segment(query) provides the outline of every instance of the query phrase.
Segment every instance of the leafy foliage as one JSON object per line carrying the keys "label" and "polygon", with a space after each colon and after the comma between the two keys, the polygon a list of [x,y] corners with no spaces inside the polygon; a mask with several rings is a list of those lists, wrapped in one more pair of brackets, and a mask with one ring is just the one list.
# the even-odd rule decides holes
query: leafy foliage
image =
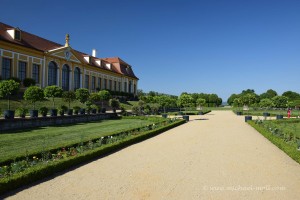
{"label": "leafy foliage", "polygon": [[81,89],[77,89],[75,93],[76,95],[76,99],[80,101],[80,102],[84,104],[88,101],[90,94],[88,90],[89,89],[83,88],[79,88]]}
{"label": "leafy foliage", "polygon": [[271,99],[276,96],[278,95],[277,92],[271,89],[267,90],[264,94],[263,92],[260,96],[261,101],[263,99]]}
{"label": "leafy foliage", "polygon": [[110,99],[109,102],[110,106],[114,109],[115,112],[115,109],[119,108],[120,104],[119,100],[118,100],[114,98],[112,99]]}
{"label": "leafy foliage", "polygon": [[63,92],[63,89],[60,87],[53,85],[52,86],[48,86],[44,89],[44,93],[45,97],[50,98],[52,98],[53,106],[53,110],[55,107],[55,103],[54,98],[57,97],[61,97]]}
{"label": "leafy foliage", "polygon": [[70,106],[71,102],[72,102],[76,100],[76,95],[74,91],[65,91],[64,93],[63,91],[62,97],[64,101],[68,102],[69,108],[70,110]]}
{"label": "leafy foliage", "polygon": [[288,99],[287,97],[283,96],[276,96],[272,98],[273,104],[274,102],[274,107],[279,108],[285,108],[287,107]]}
{"label": "leafy foliage", "polygon": [[300,94],[296,92],[291,91],[287,91],[283,93],[282,96],[284,96],[288,98],[288,100],[292,101],[293,100],[299,100],[300,98]]}
{"label": "leafy foliage", "polygon": [[259,104],[260,108],[264,108],[268,109],[273,107],[274,105],[273,101],[271,99],[267,98],[263,99],[259,102]]}
{"label": "leafy foliage", "polygon": [[198,106],[199,106],[201,107],[205,105],[206,101],[206,100],[202,98],[198,98],[196,102]]}
{"label": "leafy foliage", "polygon": [[30,101],[33,105],[33,109],[35,109],[35,103],[38,101],[42,101],[44,98],[44,91],[40,88],[36,86],[32,86],[28,87],[25,91],[24,95],[24,99]]}
{"label": "leafy foliage", "polygon": [[26,87],[35,86],[36,85],[36,81],[34,79],[30,78],[25,78],[23,81],[23,85]]}
{"label": "leafy foliage", "polygon": [[111,95],[109,91],[105,90],[101,90],[100,92],[99,90],[99,97],[101,101],[108,101],[110,99]]}
{"label": "leafy foliage", "polygon": [[187,108],[188,107],[192,107],[194,104],[192,96],[188,94],[181,94],[181,95],[178,100],[178,104],[182,107],[182,106]]}
{"label": "leafy foliage", "polygon": [[0,84],[0,98],[7,98],[8,100],[8,110],[10,110],[10,97],[18,92],[18,91],[20,87],[20,83],[17,82],[13,80],[4,80],[6,81],[1,81]]}

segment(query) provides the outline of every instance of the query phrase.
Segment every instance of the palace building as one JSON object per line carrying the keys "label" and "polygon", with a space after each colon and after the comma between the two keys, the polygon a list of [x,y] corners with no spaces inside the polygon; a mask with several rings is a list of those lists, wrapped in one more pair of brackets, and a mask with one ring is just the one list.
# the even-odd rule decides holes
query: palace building
{"label": "palace building", "polygon": [[24,31],[18,28],[15,28],[0,22],[0,76],[2,80],[9,79],[15,77],[22,81],[26,78],[31,78],[35,80],[38,86],[43,88],[50,85],[56,85],[61,87],[65,90],[75,90],[79,88],[87,88],[91,92],[95,92],[99,90],[106,89],[112,91],[129,93],[135,95],[137,94],[138,79],[135,75],[131,66],[127,63],[118,57],[108,58],[98,58],[96,54],[96,50],[92,50],[92,55],[83,53],[72,48],[69,43],[69,36],[67,33],[65,40],[65,46],[40,37]]}

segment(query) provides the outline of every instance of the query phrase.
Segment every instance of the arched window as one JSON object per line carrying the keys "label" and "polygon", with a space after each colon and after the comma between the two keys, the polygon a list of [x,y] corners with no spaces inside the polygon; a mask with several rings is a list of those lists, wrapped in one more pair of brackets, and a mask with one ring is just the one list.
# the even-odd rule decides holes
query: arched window
{"label": "arched window", "polygon": [[62,87],[64,91],[68,91],[69,89],[69,74],[70,70],[68,65],[65,64],[63,67],[62,72]]}
{"label": "arched window", "polygon": [[74,90],[81,88],[80,87],[80,70],[77,66],[74,71]]}
{"label": "arched window", "polygon": [[51,61],[48,66],[48,83],[49,87],[51,85],[56,85],[57,83],[57,66],[55,62]]}

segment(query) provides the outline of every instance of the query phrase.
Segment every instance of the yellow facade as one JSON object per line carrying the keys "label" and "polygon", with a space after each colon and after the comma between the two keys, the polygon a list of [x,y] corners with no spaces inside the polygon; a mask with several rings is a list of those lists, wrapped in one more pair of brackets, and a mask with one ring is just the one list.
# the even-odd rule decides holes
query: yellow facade
{"label": "yellow facade", "polygon": [[[75,68],[80,69],[80,87],[83,88],[86,86],[86,75],[89,76],[88,88],[90,92],[94,92],[98,89],[109,89],[113,91],[126,92],[131,93],[136,95],[138,79],[111,71],[102,69],[98,67],[92,66],[84,62],[76,53],[72,48],[67,46],[45,52],[40,51],[14,44],[4,41],[0,41],[0,75],[4,80],[3,71],[3,58],[9,59],[11,63],[10,77],[14,77],[19,78],[19,62],[26,62],[26,78],[33,78],[33,65],[38,65],[39,71],[37,85],[43,88],[49,85],[48,75],[49,77],[49,63],[53,62],[57,65],[56,80],[55,85],[63,86],[63,66],[66,65],[70,68],[67,74],[69,85],[66,90],[75,90],[74,79],[74,72]],[[71,55],[68,59],[66,57],[65,51],[68,51]],[[95,87],[92,89],[92,79],[95,79]],[[129,87],[129,82],[132,82],[132,88]],[[105,81],[107,81],[107,88],[105,88]],[[99,84],[99,78],[101,78],[101,82]],[[108,88],[109,83],[111,83],[110,88]]]}

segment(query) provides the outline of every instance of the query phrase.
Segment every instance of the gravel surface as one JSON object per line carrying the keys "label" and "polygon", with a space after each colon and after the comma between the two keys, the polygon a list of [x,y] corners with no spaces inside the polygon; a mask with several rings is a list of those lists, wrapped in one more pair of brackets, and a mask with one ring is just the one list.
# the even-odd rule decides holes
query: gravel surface
{"label": "gravel surface", "polygon": [[143,199],[173,199],[266,199],[300,199],[300,165],[293,160],[244,122],[244,117],[235,115],[230,111],[215,111],[203,116],[190,116],[191,121],[185,124],[146,141],[136,144],[104,158],[100,159],[48,180],[16,192],[9,199],[107,199],[122,199],[126,200]]}

